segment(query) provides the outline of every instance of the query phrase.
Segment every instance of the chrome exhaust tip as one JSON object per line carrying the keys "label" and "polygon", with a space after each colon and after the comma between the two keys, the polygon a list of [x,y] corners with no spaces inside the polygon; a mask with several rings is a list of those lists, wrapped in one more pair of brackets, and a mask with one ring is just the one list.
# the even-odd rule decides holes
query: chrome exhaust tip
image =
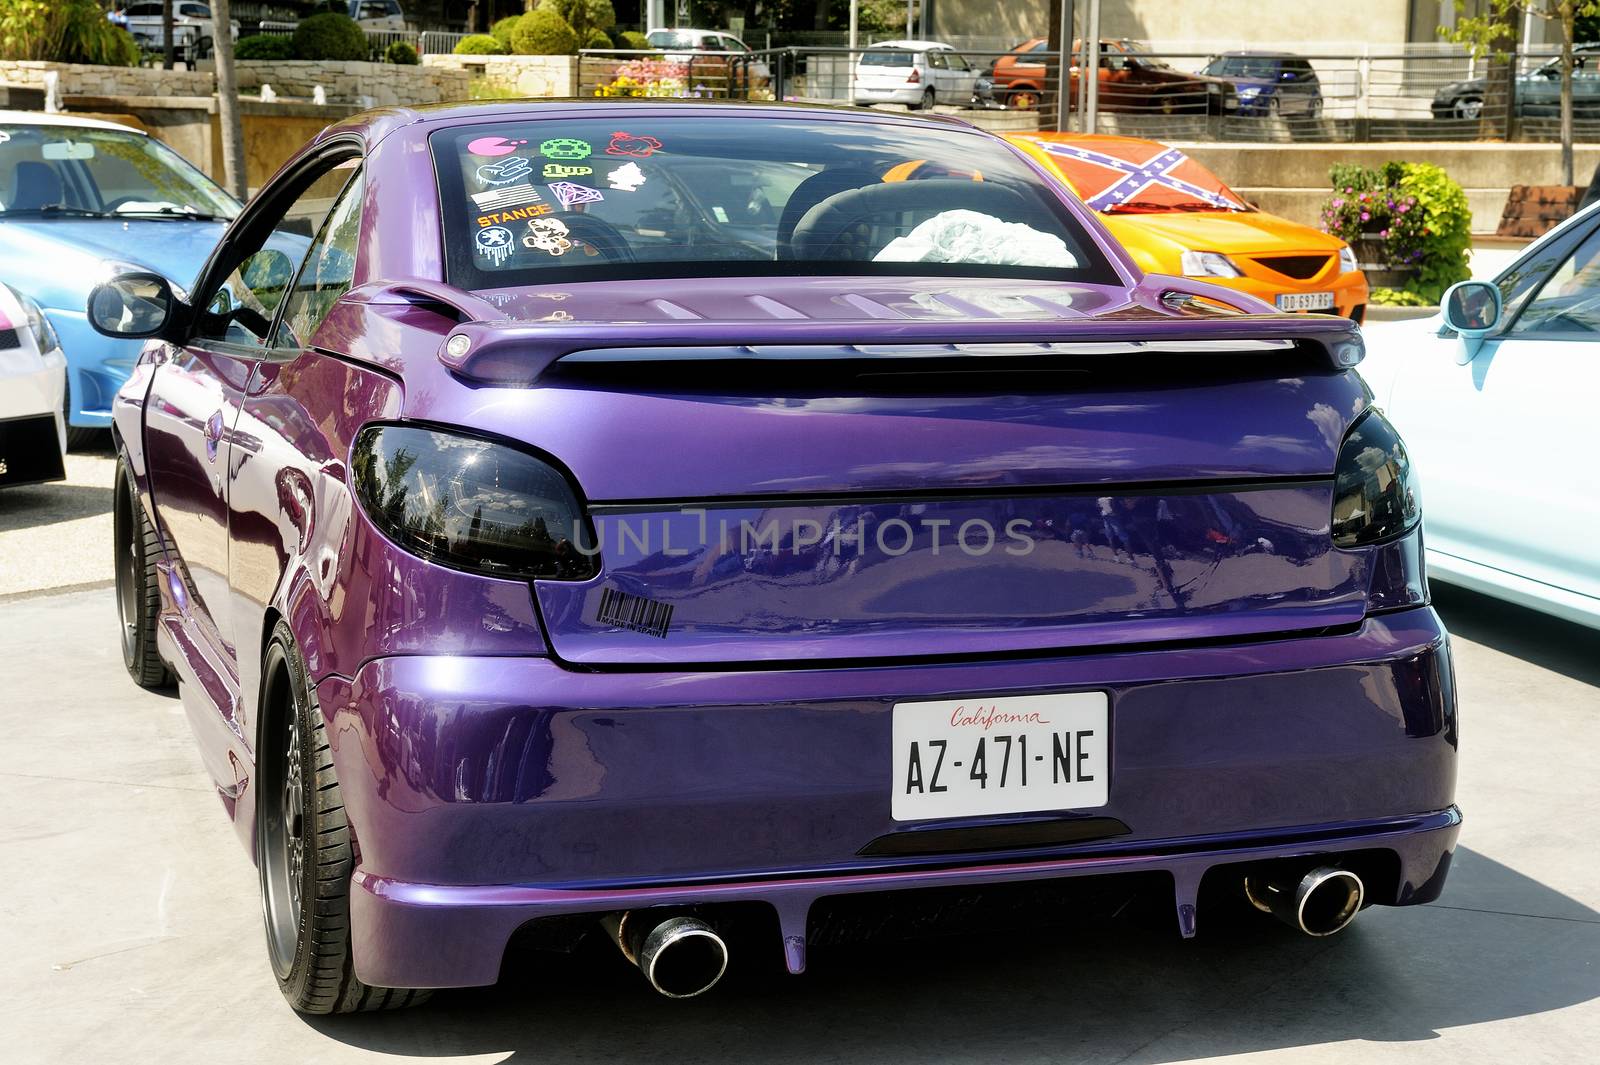
{"label": "chrome exhaust tip", "polygon": [[704,993],[716,985],[726,971],[728,956],[727,944],[704,922],[692,917],[678,915],[652,920],[647,912],[628,911],[603,917],[602,925],[628,961],[637,966],[655,991],[669,998],[690,998]]}
{"label": "chrome exhaust tip", "polygon": [[1326,866],[1312,869],[1297,879],[1270,876],[1246,876],[1244,883],[1246,897],[1254,907],[1311,936],[1320,937],[1333,935],[1350,925],[1364,902],[1364,885],[1359,876],[1350,870]]}

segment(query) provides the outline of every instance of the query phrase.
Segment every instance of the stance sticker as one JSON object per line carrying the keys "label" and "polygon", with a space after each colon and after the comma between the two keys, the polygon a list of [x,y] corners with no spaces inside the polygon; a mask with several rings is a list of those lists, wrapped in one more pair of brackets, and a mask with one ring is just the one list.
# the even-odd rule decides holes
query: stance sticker
{"label": "stance sticker", "polygon": [[592,147],[588,142],[570,138],[551,138],[540,143],[539,150],[541,155],[552,159],[574,161],[585,159],[592,153]]}
{"label": "stance sticker", "polygon": [[554,163],[546,163],[543,168],[543,176],[546,179],[592,175],[594,169],[589,166],[571,166]]}
{"label": "stance sticker", "polygon": [[477,232],[475,241],[479,255],[484,255],[495,268],[502,267],[515,248],[514,234],[509,230],[501,226],[494,226]]}
{"label": "stance sticker", "polygon": [[662,142],[651,136],[638,136],[623,132],[615,132],[606,150],[607,154],[640,157],[647,157],[662,148]]}
{"label": "stance sticker", "polygon": [[519,220],[531,219],[551,213],[552,209],[551,205],[542,203],[500,211],[493,211],[477,217],[477,224],[481,227],[495,226]]}
{"label": "stance sticker", "polygon": [[524,157],[513,156],[479,166],[475,172],[480,186],[499,187],[519,182],[529,177],[532,172],[532,164]]}
{"label": "stance sticker", "polygon": [[542,196],[532,185],[517,185],[509,188],[497,189],[472,194],[470,198],[481,209],[500,209],[525,204],[542,202]]}
{"label": "stance sticker", "polygon": [[622,191],[635,191],[646,181],[646,177],[636,163],[629,162],[608,173],[607,178],[610,188]]}
{"label": "stance sticker", "polygon": [[604,199],[602,193],[597,190],[570,182],[556,181],[547,185],[550,191],[564,207],[569,207],[575,204],[598,202]]}
{"label": "stance sticker", "polygon": [[528,226],[529,232],[522,238],[524,246],[530,249],[545,251],[554,256],[562,255],[572,247],[572,242],[568,238],[569,231],[566,225],[557,218],[538,218],[529,221]]}
{"label": "stance sticker", "polygon": [[496,136],[476,138],[467,144],[466,151],[474,156],[491,158],[513,154],[519,146],[527,144],[525,140],[510,140],[504,137]]}

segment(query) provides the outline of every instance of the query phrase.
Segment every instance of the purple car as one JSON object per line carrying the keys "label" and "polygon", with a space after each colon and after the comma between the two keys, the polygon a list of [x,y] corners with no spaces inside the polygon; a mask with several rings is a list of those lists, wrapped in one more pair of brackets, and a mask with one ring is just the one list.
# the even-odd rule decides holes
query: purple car
{"label": "purple car", "polygon": [[1363,351],[1355,325],[1331,316],[1283,316],[1204,283],[1142,274],[1094,218],[1003,141],[950,120],[819,108],[654,102],[550,102],[375,111],[328,129],[272,179],[239,216],[187,296],[156,275],[124,274],[94,290],[88,312],[102,333],[152,339],[115,408],[117,593],[127,668],[143,686],[177,682],[207,769],[259,871],[271,965],[294,1008],[315,1013],[407,1005],[431,988],[494,984],[511,941],[563,949],[605,935],[666,995],[692,996],[717,983],[733,946],[802,971],[809,947],[991,896],[1044,918],[1056,891],[1156,889],[1185,937],[1207,913],[1267,911],[1315,936],[1339,931],[1365,906],[1424,904],[1441,894],[1455,840],[1456,705],[1447,634],[1428,602],[1417,491],[1404,446],[1353,369]]}

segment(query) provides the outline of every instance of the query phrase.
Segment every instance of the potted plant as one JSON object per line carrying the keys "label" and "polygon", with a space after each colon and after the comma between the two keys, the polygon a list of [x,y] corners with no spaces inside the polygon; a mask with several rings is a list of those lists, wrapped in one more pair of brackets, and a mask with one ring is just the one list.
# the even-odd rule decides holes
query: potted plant
{"label": "potted plant", "polygon": [[1470,242],[1470,212],[1463,189],[1435,165],[1389,161],[1380,170],[1339,164],[1330,169],[1333,192],[1321,209],[1321,229],[1349,242],[1373,289],[1372,300],[1381,303],[1435,304],[1446,287],[1469,276],[1466,253]]}

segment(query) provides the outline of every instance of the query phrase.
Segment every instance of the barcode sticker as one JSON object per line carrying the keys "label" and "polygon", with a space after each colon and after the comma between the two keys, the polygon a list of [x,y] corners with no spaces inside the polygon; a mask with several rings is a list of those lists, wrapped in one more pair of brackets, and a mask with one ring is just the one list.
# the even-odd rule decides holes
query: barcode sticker
{"label": "barcode sticker", "polygon": [[602,588],[597,617],[598,622],[616,626],[660,638],[665,638],[674,610],[672,605],[610,588]]}

